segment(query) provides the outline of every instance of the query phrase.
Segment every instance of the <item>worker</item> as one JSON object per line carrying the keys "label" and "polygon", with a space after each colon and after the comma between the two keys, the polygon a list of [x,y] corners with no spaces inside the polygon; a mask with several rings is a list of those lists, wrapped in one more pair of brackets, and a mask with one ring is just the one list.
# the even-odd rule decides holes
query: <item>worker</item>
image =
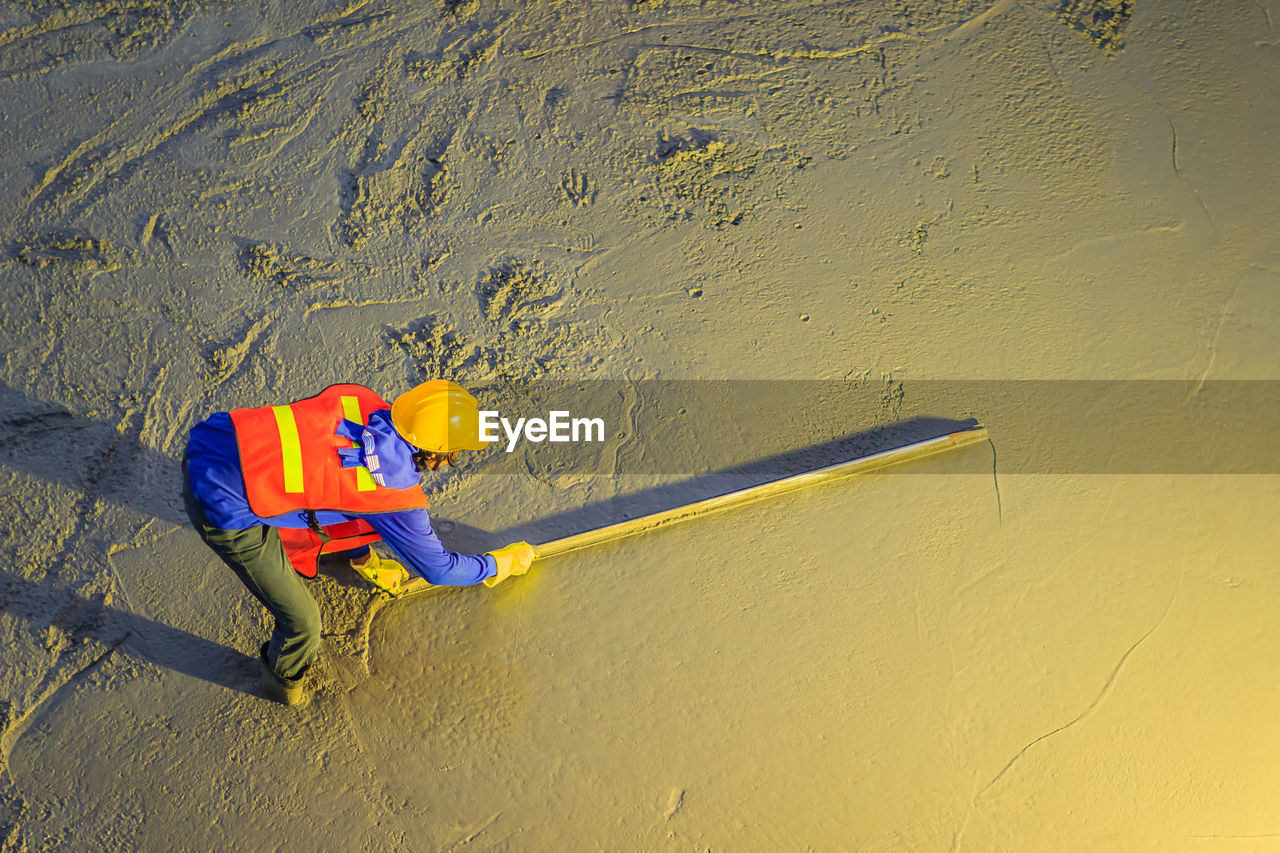
{"label": "worker", "polygon": [[[345,552],[353,569],[388,594],[397,595],[409,576],[406,565],[433,586],[495,585],[510,576],[527,573],[535,553],[522,541],[485,554],[461,554],[446,550],[434,532],[420,478],[423,473],[455,462],[462,451],[482,449],[477,399],[454,381],[432,380],[400,394],[390,406],[374,391],[356,384],[332,385],[315,396],[292,403],[216,413],[192,427],[184,461],[184,498],[189,517],[201,537],[274,617],[274,631],[259,651],[263,691],[269,698],[293,706],[308,699],[308,672],[318,654],[321,637],[321,612],[302,579],[316,576],[319,554]],[[379,555],[368,546],[380,538],[400,560]]]}

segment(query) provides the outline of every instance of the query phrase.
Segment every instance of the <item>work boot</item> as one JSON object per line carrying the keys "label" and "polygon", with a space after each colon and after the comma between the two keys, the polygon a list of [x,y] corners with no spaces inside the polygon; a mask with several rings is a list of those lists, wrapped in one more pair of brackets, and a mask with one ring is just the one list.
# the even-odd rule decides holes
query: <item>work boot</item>
{"label": "work boot", "polygon": [[310,698],[305,681],[305,675],[290,679],[283,679],[275,673],[268,662],[268,643],[263,643],[260,650],[260,659],[262,690],[265,696],[270,699],[288,706],[293,706],[303,704]]}

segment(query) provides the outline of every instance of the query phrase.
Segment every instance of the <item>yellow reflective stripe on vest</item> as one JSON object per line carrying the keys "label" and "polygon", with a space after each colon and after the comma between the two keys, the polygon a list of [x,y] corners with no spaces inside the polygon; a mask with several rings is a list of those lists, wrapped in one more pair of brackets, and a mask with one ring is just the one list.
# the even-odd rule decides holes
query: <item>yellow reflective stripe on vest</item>
{"label": "yellow reflective stripe on vest", "polygon": [[286,405],[271,406],[275,418],[280,438],[283,467],[283,484],[285,493],[297,494],[304,492],[304,480],[299,433],[292,409]]}
{"label": "yellow reflective stripe on vest", "polygon": [[[340,396],[343,412],[345,419],[364,425],[359,406],[359,401],[355,396]],[[375,490],[376,486],[368,469],[363,466],[356,466],[357,488],[360,492]],[[357,443],[353,441],[351,447],[357,447]]]}

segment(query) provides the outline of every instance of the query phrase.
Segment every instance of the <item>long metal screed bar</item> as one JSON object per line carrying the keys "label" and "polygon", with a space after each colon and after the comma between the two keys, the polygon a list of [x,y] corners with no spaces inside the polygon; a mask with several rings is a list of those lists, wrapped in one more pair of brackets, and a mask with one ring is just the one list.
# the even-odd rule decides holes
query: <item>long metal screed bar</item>
{"label": "long metal screed bar", "polygon": [[[624,538],[813,486],[931,456],[989,440],[987,430],[979,424],[974,427],[770,481],[658,512],[579,533],[534,546],[536,559],[541,560]],[[400,597],[437,588],[416,577],[404,586]]]}

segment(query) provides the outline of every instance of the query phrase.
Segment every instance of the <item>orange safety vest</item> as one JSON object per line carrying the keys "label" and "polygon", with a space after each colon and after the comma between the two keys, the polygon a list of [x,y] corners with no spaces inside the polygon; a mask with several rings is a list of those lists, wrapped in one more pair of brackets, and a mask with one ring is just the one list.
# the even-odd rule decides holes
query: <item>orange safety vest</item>
{"label": "orange safety vest", "polygon": [[368,523],[360,519],[319,526],[313,512],[327,510],[359,515],[427,508],[427,499],[420,487],[396,489],[378,485],[364,466],[344,468],[336,450],[357,445],[335,433],[343,418],[364,424],[371,413],[391,406],[371,389],[355,384],[339,384],[328,387],[315,396],[284,405],[232,410],[230,414],[235,430],[248,502],[254,514],[266,518],[301,511],[307,513],[311,528],[278,528],[291,566],[305,577],[315,577],[319,554],[349,550],[380,538]]}

